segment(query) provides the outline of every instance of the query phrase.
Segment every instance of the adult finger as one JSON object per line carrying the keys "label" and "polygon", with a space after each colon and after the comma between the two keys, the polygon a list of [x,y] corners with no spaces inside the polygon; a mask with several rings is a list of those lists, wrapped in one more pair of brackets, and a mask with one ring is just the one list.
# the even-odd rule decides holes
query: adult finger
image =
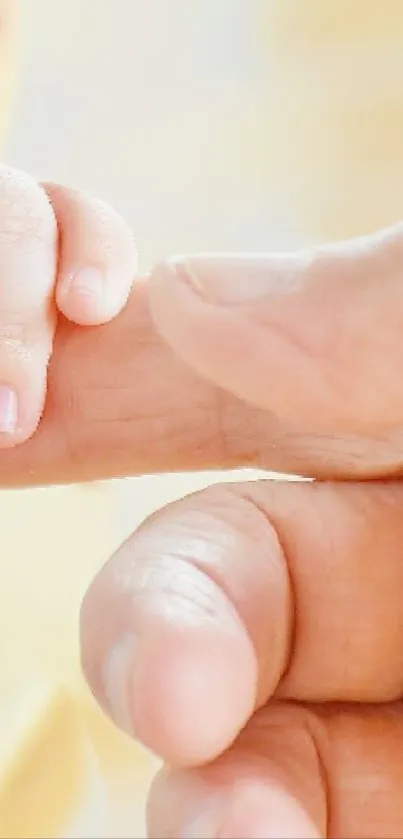
{"label": "adult finger", "polygon": [[[109,324],[92,329],[83,329],[65,321],[58,325],[48,377],[48,396],[42,420],[34,438],[10,452],[0,452],[0,482],[3,487],[90,480],[134,474],[219,468],[251,467],[323,477],[369,477],[398,474],[403,471],[403,431],[346,434],[339,431],[319,433],[295,416],[292,423],[279,418],[270,411],[257,410],[195,373],[187,363],[182,361],[160,337],[150,317],[147,280],[135,282],[128,304],[122,313]],[[301,403],[306,398],[301,391]]]}
{"label": "adult finger", "polygon": [[151,517],[109,562],[92,585],[84,601],[82,613],[83,661],[90,685],[101,704],[122,728],[141,738],[151,748],[171,762],[194,764],[210,760],[230,745],[254,710],[274,695],[294,700],[376,702],[394,700],[403,694],[403,617],[401,607],[403,568],[401,560],[403,484],[278,484],[269,481],[236,486],[216,487],[182,500]]}
{"label": "adult finger", "polygon": [[170,261],[156,270],[151,283],[153,316],[161,333],[180,356],[211,381],[256,407],[320,434],[354,434],[375,436],[400,433],[403,413],[403,391],[400,385],[403,362],[402,322],[403,316],[403,223],[395,227],[360,239],[292,254],[245,258],[189,257]]}
{"label": "adult finger", "polygon": [[255,715],[231,750],[208,766],[190,770],[166,770],[157,777],[152,789],[149,804],[149,835],[151,839],[163,836],[172,839],[200,837],[204,839],[311,839],[342,839],[375,836],[381,839],[400,839],[403,832],[403,803],[401,793],[403,773],[400,755],[403,743],[403,714],[401,705],[324,707],[301,706],[285,703],[273,703]]}

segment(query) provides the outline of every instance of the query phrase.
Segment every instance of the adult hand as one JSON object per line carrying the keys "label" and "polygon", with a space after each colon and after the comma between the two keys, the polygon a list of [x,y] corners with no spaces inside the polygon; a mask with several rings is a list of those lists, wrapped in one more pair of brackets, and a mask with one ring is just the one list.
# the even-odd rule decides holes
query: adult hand
{"label": "adult hand", "polygon": [[[330,479],[343,478],[351,481],[286,484],[266,481],[217,487],[176,503],[147,521],[100,573],[87,596],[82,611],[83,662],[95,696],[120,726],[144,741],[176,768],[162,772],[150,796],[150,836],[193,837],[401,837],[403,831],[402,770],[403,718],[401,703],[403,672],[402,486],[397,479],[403,462],[403,397],[400,390],[403,244],[402,231],[398,228],[370,238],[293,257],[246,261],[187,260],[159,267],[150,282],[138,285],[124,314],[94,334],[64,324],[59,333],[52,363],[49,404],[38,434],[18,450],[0,453],[2,484],[81,479],[167,469],[254,466]],[[377,477],[371,484],[350,480]]]}
{"label": "adult hand", "polygon": [[[95,330],[83,330],[67,321],[59,323],[49,370],[48,398],[40,427],[33,438],[13,452],[0,452],[0,484],[10,486],[77,481],[163,471],[242,467],[253,467],[328,479],[398,476],[403,469],[403,393],[399,381],[403,351],[401,333],[403,246],[403,225],[374,236],[285,258],[197,262],[197,271],[222,298],[222,284],[235,282],[258,293],[257,301],[227,306],[204,303],[183,281],[183,267],[174,272],[172,263],[158,270],[152,280],[137,281],[125,310],[114,321]],[[150,288],[152,293],[153,318],[150,312]],[[270,284],[266,299],[263,282]]]}

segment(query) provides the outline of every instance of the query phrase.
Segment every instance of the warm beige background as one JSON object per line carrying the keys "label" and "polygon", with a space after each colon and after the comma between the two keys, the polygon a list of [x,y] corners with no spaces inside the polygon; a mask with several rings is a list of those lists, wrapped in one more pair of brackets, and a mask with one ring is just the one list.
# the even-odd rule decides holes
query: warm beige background
{"label": "warm beige background", "polygon": [[264,47],[259,36],[259,0],[67,0],[24,0],[31,19],[25,77],[15,128],[9,147],[9,159],[39,174],[83,185],[113,201],[132,222],[137,234],[143,264],[170,250],[267,246],[267,237],[277,238],[282,223],[260,175],[264,148],[261,135]]}

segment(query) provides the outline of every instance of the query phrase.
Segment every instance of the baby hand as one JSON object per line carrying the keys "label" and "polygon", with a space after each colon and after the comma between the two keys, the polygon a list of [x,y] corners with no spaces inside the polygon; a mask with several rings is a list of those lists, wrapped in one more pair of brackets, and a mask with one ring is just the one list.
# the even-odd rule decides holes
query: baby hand
{"label": "baby hand", "polygon": [[2,166],[0,172],[0,448],[7,448],[23,442],[33,434],[40,420],[46,397],[47,370],[59,312],[81,326],[93,326],[107,322],[119,313],[126,303],[136,268],[136,252],[130,228],[112,208],[77,191],[53,184],[40,185],[28,175]]}

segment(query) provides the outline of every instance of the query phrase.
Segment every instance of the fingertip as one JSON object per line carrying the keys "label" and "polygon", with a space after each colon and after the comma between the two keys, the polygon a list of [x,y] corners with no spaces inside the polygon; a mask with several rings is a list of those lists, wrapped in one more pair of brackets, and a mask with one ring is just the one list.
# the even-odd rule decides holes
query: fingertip
{"label": "fingertip", "polygon": [[[125,598],[114,591],[108,566],[100,575],[85,597],[81,611],[81,632],[83,668],[93,693],[105,711],[123,731],[141,741],[156,754],[178,765],[194,765],[211,760],[231,744],[254,710],[257,695],[258,665],[255,650],[248,633],[234,608],[216,585],[196,569],[182,570],[181,593],[170,596],[162,591],[145,591],[141,581],[139,592],[132,594],[139,607],[134,611],[132,598],[125,604]],[[185,589],[192,579],[195,591],[186,595]],[[105,615],[102,627],[99,622],[99,614]],[[121,577],[115,566],[113,577]]]}
{"label": "fingertip", "polygon": [[63,276],[59,278],[56,293],[56,300],[59,311],[69,320],[81,326],[97,326],[113,318],[118,312],[111,306],[107,296],[106,281],[101,269],[94,266],[82,267],[70,276]]}
{"label": "fingertip", "polygon": [[401,276],[402,254],[402,227],[398,225],[392,229],[346,242],[285,254],[211,257],[200,255],[172,259],[153,270],[150,285],[151,312],[158,331],[180,357],[211,382],[255,408],[269,412],[295,428],[328,435],[363,436],[392,435],[402,422],[403,408],[402,392],[394,385],[400,376],[402,291]]}
{"label": "fingertip", "polygon": [[10,376],[8,380],[0,383],[0,450],[10,449],[25,444],[33,435],[37,429],[43,414],[46,396],[46,372],[47,358],[41,355],[35,360],[35,364],[13,369],[14,379]]}
{"label": "fingertip", "polygon": [[46,184],[45,188],[50,198],[57,218],[59,230],[59,266],[56,290],[56,302],[61,313],[69,320],[81,326],[96,326],[108,322],[118,315],[126,305],[137,268],[137,252],[131,228],[112,207],[79,191],[53,184]]}
{"label": "fingertip", "polygon": [[169,762],[181,765],[199,765],[211,760],[229,747],[252,714],[256,702],[257,665],[252,645],[245,636],[197,628],[183,632],[165,627],[163,633],[150,634],[129,647],[125,638],[123,645],[112,652],[104,672],[106,693],[113,718],[129,733],[140,738],[145,745]]}
{"label": "fingertip", "polygon": [[99,326],[109,322],[119,315],[126,305],[130,295],[134,274],[127,272],[125,278],[121,275],[116,277],[98,267],[90,265],[81,268],[71,275],[59,278],[56,291],[56,301],[59,311],[69,320],[79,326]]}
{"label": "fingertip", "polygon": [[281,784],[277,767],[270,767],[270,757],[265,755],[259,759],[257,755],[242,755],[235,746],[235,754],[225,755],[221,760],[198,769],[162,771],[157,775],[151,788],[147,811],[147,819],[150,839],[156,839],[163,834],[182,839],[245,839],[322,839],[324,833],[312,817],[305,802],[300,800],[287,787],[287,781]]}
{"label": "fingertip", "polygon": [[87,594],[81,610],[81,636],[84,668],[95,695],[120,728],[140,739],[156,753],[175,764],[192,765],[209,761],[230,746],[257,706],[266,700],[277,684],[288,656],[290,608],[289,584],[278,540],[262,514],[252,503],[222,488],[184,500],[149,520],[122,547],[100,573]]}

